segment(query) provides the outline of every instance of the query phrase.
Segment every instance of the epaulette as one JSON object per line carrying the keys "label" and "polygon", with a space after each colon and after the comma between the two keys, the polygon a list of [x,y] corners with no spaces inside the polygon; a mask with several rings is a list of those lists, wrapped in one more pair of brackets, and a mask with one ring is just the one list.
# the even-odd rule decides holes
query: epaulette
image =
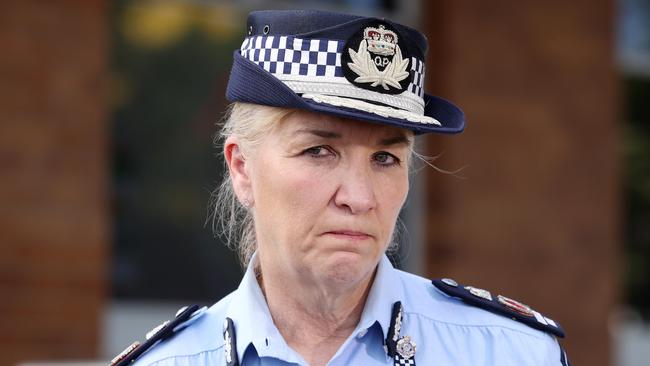
{"label": "epaulette", "polygon": [[162,323],[146,333],[145,340],[142,344],[138,341],[133,343],[124,350],[111,361],[110,366],[124,366],[129,365],[145,352],[151,348],[160,341],[170,338],[191,323],[190,320],[195,320],[205,312],[206,307],[199,309],[199,305],[193,305],[184,307],[178,310],[174,319],[168,320]]}
{"label": "epaulette", "polygon": [[442,292],[450,296],[458,298],[466,303],[503,316],[507,317],[525,324],[533,328],[547,332],[561,338],[565,338],[565,332],[558,323],[536,311],[527,305],[502,295],[493,296],[489,291],[471,286],[462,286],[450,278],[432,280],[433,285]]}

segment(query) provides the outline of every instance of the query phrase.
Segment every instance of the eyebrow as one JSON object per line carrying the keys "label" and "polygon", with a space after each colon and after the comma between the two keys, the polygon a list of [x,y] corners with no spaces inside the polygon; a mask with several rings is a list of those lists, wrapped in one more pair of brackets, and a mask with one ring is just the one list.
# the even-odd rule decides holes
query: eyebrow
{"label": "eyebrow", "polygon": [[296,131],[295,130],[294,134],[312,134],[319,137],[332,139],[335,138],[341,138],[342,136],[341,134],[331,131],[315,129],[300,129]]}
{"label": "eyebrow", "polygon": [[379,144],[382,146],[388,146],[401,144],[410,145],[411,141],[406,135],[401,134],[401,135],[388,138],[380,140]]}
{"label": "eyebrow", "polygon": [[[304,129],[295,130],[294,134],[311,134],[322,138],[333,139],[338,139],[344,137],[339,133],[332,131],[318,129],[314,129],[304,128]],[[400,145],[402,144],[407,145],[411,145],[411,141],[407,136],[403,134],[399,134],[399,135],[386,138],[380,140],[378,145],[385,146]]]}

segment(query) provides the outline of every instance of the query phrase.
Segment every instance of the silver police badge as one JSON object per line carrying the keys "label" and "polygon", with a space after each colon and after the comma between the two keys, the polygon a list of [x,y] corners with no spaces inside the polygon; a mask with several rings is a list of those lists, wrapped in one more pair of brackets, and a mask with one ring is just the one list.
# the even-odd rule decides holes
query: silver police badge
{"label": "silver police badge", "polygon": [[409,336],[405,336],[400,338],[396,345],[396,350],[399,355],[405,359],[410,359],[415,355],[416,349],[416,344]]}

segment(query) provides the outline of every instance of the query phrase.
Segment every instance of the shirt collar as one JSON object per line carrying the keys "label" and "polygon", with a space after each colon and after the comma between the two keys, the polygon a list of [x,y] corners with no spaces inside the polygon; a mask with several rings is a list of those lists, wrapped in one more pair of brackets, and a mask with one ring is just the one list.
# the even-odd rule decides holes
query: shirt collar
{"label": "shirt collar", "polygon": [[387,335],[391,320],[392,307],[395,302],[403,300],[403,286],[400,284],[398,272],[392,265],[388,258],[384,255],[381,259],[378,265],[376,274],[357,328],[355,332],[366,330],[378,322],[383,332],[383,339]]}
{"label": "shirt collar", "polygon": [[267,356],[279,358],[296,363],[302,362],[297,359],[295,353],[289,352],[289,348],[274,324],[264,295],[258,283],[254,267],[257,260],[257,252],[252,257],[243,278],[230,303],[226,312],[226,317],[231,318],[233,322],[235,330],[236,350],[238,358],[241,362],[248,346],[252,344],[260,357]]}
{"label": "shirt collar", "polygon": [[[243,360],[246,349],[252,343],[260,357],[267,356],[279,358],[289,362],[299,363],[302,361],[296,353],[292,352],[274,324],[265,298],[257,280],[254,267],[258,255],[254,253],[244,276],[227,309],[226,316],[232,319],[235,326],[236,350],[239,361]],[[353,336],[362,331],[367,330],[376,323],[380,325],[384,339],[388,331],[391,320],[391,311],[394,303],[403,299],[403,289],[400,283],[397,271],[393,267],[388,258],[384,255],[379,262],[373,283],[364,307],[359,324],[353,333]]]}

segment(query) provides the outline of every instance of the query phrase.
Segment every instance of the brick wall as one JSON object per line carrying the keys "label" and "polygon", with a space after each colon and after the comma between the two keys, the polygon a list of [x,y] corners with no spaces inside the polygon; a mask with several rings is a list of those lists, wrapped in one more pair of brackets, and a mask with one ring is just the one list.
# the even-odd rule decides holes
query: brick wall
{"label": "brick wall", "polygon": [[0,363],[7,366],[25,360],[49,360],[96,357],[97,352],[100,314],[106,291],[107,233],[107,109],[105,103],[105,79],[107,64],[107,10],[104,1],[5,1],[0,3],[0,142]]}
{"label": "brick wall", "polygon": [[620,238],[619,225],[619,184],[617,91],[614,64],[614,1],[608,1],[459,1],[426,2],[429,39],[433,45],[428,54],[429,89],[459,103],[467,113],[468,128],[463,135],[450,137],[432,136],[428,141],[429,154],[445,153],[436,163],[448,169],[469,165],[462,173],[468,179],[457,179],[432,172],[428,173],[428,271],[433,276],[450,276],[528,303],[562,323],[569,334],[565,344],[574,365],[608,365],[611,357],[607,321],[619,297],[618,268]]}

